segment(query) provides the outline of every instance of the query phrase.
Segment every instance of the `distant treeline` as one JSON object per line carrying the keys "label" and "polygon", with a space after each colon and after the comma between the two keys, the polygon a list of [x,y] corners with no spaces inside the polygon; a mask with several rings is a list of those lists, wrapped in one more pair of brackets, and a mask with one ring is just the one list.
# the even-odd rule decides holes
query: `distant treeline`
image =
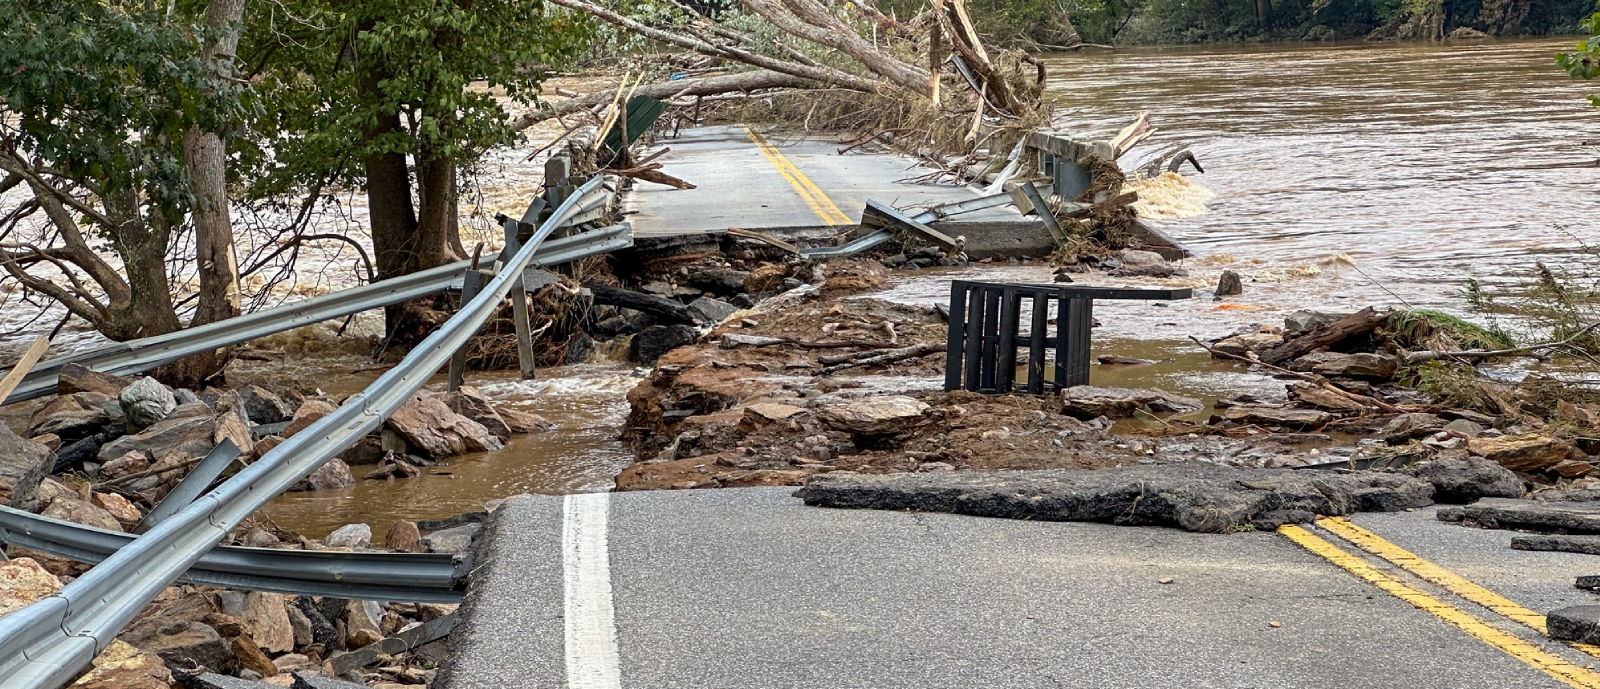
{"label": "distant treeline", "polygon": [[[1596,0],[969,0],[969,7],[980,30],[997,42],[1028,46],[1070,46],[1077,43],[1130,44],[1275,41],[1324,41],[1362,39],[1430,39],[1471,36],[1513,36],[1577,34],[1580,22],[1596,10]],[[926,6],[926,0],[888,0],[885,5],[905,17]]]}

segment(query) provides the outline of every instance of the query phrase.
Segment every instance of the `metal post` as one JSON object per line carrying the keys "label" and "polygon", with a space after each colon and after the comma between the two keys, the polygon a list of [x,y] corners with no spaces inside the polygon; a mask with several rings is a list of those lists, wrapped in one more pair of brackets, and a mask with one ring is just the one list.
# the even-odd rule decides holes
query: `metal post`
{"label": "metal post", "polygon": [[983,348],[984,288],[980,285],[974,285],[968,296],[966,324],[966,344],[965,351],[966,363],[964,371],[965,381],[964,389],[977,392],[980,388],[981,358]]}
{"label": "metal post", "polygon": [[1036,395],[1043,393],[1044,383],[1045,350],[1048,333],[1048,316],[1050,300],[1049,295],[1036,291],[1033,295],[1033,307],[1030,340],[1028,383],[1028,393]]}
{"label": "metal post", "polygon": [[[530,381],[536,377],[535,365],[531,341],[531,326],[529,321],[528,302],[525,279],[525,271],[511,277],[512,287],[510,292],[512,296],[513,318],[521,379]],[[512,256],[521,248],[518,237],[519,225],[518,221],[508,221],[504,224],[506,251]]]}
{"label": "metal post", "polygon": [[1091,353],[1091,331],[1093,320],[1092,312],[1093,298],[1075,297],[1064,300],[1065,315],[1060,320],[1066,324],[1065,340],[1067,357],[1063,363],[1065,367],[1067,385],[1089,385],[1089,364]]}
{"label": "metal post", "polygon": [[[463,382],[467,354],[466,350],[468,339],[452,356],[449,363],[448,376],[448,391],[454,391],[459,390]],[[474,268],[470,268],[464,272],[460,303],[464,305],[473,299],[478,293],[480,286],[480,271]]]}
{"label": "metal post", "polygon": [[1001,290],[991,286],[984,290],[985,310],[982,331],[981,361],[982,366],[980,385],[982,391],[991,391],[995,389],[998,337],[1000,323],[1000,306]]}
{"label": "metal post", "polygon": [[1021,297],[1015,287],[1006,287],[1002,293],[1002,306],[1000,312],[996,364],[995,391],[1001,394],[1008,394],[1013,391],[1016,367],[1016,343],[1015,338],[1020,325],[1019,316]]}
{"label": "metal post", "polygon": [[965,323],[968,289],[966,283],[959,281],[952,281],[948,325],[945,391],[952,391],[961,388],[961,369],[964,351],[966,330]]}
{"label": "metal post", "polygon": [[568,183],[571,171],[571,160],[569,156],[563,154],[553,156],[545,162],[544,184],[548,201],[550,207],[557,207],[564,201],[566,194],[570,193],[570,187]]}

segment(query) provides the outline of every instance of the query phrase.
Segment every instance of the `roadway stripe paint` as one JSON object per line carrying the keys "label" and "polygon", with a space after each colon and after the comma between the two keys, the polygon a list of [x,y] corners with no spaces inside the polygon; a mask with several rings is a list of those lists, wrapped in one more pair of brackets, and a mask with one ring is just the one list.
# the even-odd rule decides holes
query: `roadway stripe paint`
{"label": "roadway stripe paint", "polygon": [[760,134],[746,126],[745,132],[758,149],[790,184],[812,210],[825,224],[833,226],[855,224],[827,196],[824,192],[768,141]]}
{"label": "roadway stripe paint", "polygon": [[[1482,606],[1506,618],[1529,627],[1543,634],[1547,633],[1545,616],[1533,611],[1419,556],[1343,518],[1336,517],[1318,520],[1318,526],[1371,553],[1423,579],[1438,585],[1467,600]],[[1600,658],[1600,646],[1572,643],[1573,647]]]}
{"label": "roadway stripe paint", "polygon": [[1306,549],[1384,591],[1452,625],[1478,639],[1572,687],[1579,689],[1600,689],[1600,674],[1574,664],[1563,658],[1497,628],[1431,595],[1405,584],[1305,529],[1294,525],[1286,525],[1279,528],[1279,532]]}
{"label": "roadway stripe paint", "polygon": [[616,633],[608,549],[609,493],[567,495],[563,502],[563,547],[565,594],[565,658],[568,689],[620,689],[620,665]]}

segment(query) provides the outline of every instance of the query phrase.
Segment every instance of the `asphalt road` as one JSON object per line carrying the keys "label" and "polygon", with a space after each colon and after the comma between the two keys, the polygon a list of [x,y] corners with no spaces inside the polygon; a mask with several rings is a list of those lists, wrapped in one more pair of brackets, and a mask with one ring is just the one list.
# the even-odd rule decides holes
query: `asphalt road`
{"label": "asphalt road", "polygon": [[[453,659],[441,677],[443,687],[757,688],[1129,687],[1552,688],[1570,686],[1529,660],[1480,640],[1275,533],[1195,534],[1174,530],[804,507],[787,489],[725,489],[513,499],[501,508],[470,592]],[[1444,524],[1423,512],[1359,516],[1355,521],[1394,543],[1541,613],[1591,596],[1571,587],[1573,575],[1596,572],[1583,556],[1509,551],[1509,535]],[[1364,561],[1554,658],[1583,666],[1599,662],[1365,554]],[[1353,554],[1362,552],[1324,530],[1311,531]]]}

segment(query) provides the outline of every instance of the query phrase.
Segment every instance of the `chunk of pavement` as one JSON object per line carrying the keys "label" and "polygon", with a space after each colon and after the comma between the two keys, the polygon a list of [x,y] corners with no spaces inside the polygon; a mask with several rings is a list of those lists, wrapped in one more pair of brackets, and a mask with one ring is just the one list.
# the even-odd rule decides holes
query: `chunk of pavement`
{"label": "chunk of pavement", "polygon": [[463,386],[457,390],[436,395],[449,409],[482,425],[489,433],[502,441],[508,440],[512,434],[512,430],[489,400],[476,388],[469,386]]}
{"label": "chunk of pavement", "polygon": [[105,395],[109,398],[116,398],[123,389],[132,384],[132,380],[120,376],[94,371],[76,363],[70,363],[63,366],[58,373],[57,393],[61,395],[68,395],[81,392],[93,392]]}
{"label": "chunk of pavement", "polygon": [[429,552],[440,553],[455,553],[464,552],[470,549],[474,539],[483,528],[482,523],[472,523],[433,532],[422,538],[422,544]]}
{"label": "chunk of pavement", "polygon": [[824,424],[834,430],[866,435],[882,435],[904,432],[922,420],[929,408],[927,404],[908,396],[894,395],[878,397],[868,397],[831,404],[820,409],[819,417]]}
{"label": "chunk of pavement", "polygon": [[1378,431],[1378,435],[1388,442],[1393,443],[1401,443],[1411,439],[1433,434],[1442,429],[1445,423],[1443,419],[1437,415],[1425,413],[1404,413],[1396,416]]}
{"label": "chunk of pavement", "polygon": [[1471,454],[1484,457],[1514,471],[1528,471],[1552,466],[1566,458],[1572,447],[1566,440],[1538,434],[1523,434],[1489,438],[1485,437],[1473,438],[1468,443],[1468,450]]}
{"label": "chunk of pavement", "polygon": [[1335,322],[1349,315],[1344,313],[1327,312],[1301,309],[1293,312],[1286,316],[1284,320],[1284,330],[1286,334],[1296,335],[1306,333],[1321,325]]}
{"label": "chunk of pavement", "polygon": [[54,594],[63,586],[60,580],[36,561],[26,557],[19,557],[0,565],[0,615],[8,614]]}
{"label": "chunk of pavement", "polygon": [[708,325],[720,323],[740,310],[739,308],[725,302],[708,297],[700,297],[689,304],[687,309],[695,316],[697,320]]}
{"label": "chunk of pavement", "polygon": [[295,408],[276,394],[257,385],[249,385],[237,391],[250,421],[256,424],[272,424],[286,421],[292,418]]}
{"label": "chunk of pavement", "polygon": [[142,429],[164,420],[178,405],[172,390],[154,379],[147,376],[134,382],[119,393],[118,400],[131,428],[135,430]]}
{"label": "chunk of pavement", "polygon": [[1254,351],[1279,344],[1284,340],[1281,336],[1273,333],[1259,332],[1252,332],[1232,336],[1219,341],[1212,346],[1217,352],[1242,356]]}
{"label": "chunk of pavement", "polygon": [[193,676],[186,679],[183,686],[187,689],[273,689],[279,686],[235,677],[208,672]]}
{"label": "chunk of pavement", "polygon": [[1600,504],[1589,502],[1546,502],[1499,498],[1484,498],[1473,504],[1462,506],[1463,518],[1486,528],[1512,530],[1521,530],[1583,534],[1600,534]]}
{"label": "chunk of pavement", "polygon": [[1600,606],[1592,605],[1582,605],[1563,608],[1549,612],[1546,618],[1547,633],[1551,638],[1590,644],[1600,643]]}
{"label": "chunk of pavement", "polygon": [[1595,590],[1600,589],[1600,575],[1582,575],[1575,578],[1575,587],[1590,590]]}
{"label": "chunk of pavement", "polygon": [[1243,290],[1241,277],[1237,272],[1230,270],[1224,270],[1219,277],[1218,283],[1213,296],[1218,299],[1229,296],[1236,296],[1242,294]]}
{"label": "chunk of pavement", "polygon": [[1103,416],[1110,418],[1124,418],[1132,415],[1137,411],[1162,398],[1163,394],[1159,391],[1150,389],[1113,388],[1079,385],[1063,389],[1060,394],[1063,404],[1063,413],[1082,419],[1091,419]]}
{"label": "chunk of pavement", "polygon": [[1336,419],[1335,415],[1320,410],[1289,408],[1255,405],[1238,405],[1223,410],[1221,416],[1225,420],[1247,425],[1251,424],[1263,426],[1281,426],[1299,429],[1308,429],[1321,427]]}
{"label": "chunk of pavement", "polygon": [[1397,511],[1431,504],[1432,485],[1420,479],[1396,473],[1276,469],[1243,469],[1214,465],[1176,464],[1103,469],[1089,472],[1068,470],[918,473],[884,475],[822,474],[812,476],[796,495],[812,506],[939,512],[1029,520],[1102,522],[1126,525],[1162,525],[1203,532],[1228,532],[1252,524],[1259,518],[1278,520],[1322,515],[1335,516],[1361,511]]}
{"label": "chunk of pavement", "polygon": [[1393,358],[1379,354],[1367,353],[1314,352],[1297,358],[1289,368],[1300,371],[1310,371],[1323,376],[1332,377],[1343,377],[1387,380],[1393,377],[1398,368],[1398,362]]}
{"label": "chunk of pavement", "polygon": [[1526,491],[1523,482],[1511,471],[1500,465],[1480,457],[1440,457],[1433,460],[1410,466],[1404,472],[1428,481],[1435,487],[1434,500],[1439,503],[1466,504],[1487,497],[1510,498],[1522,498]]}
{"label": "chunk of pavement", "polygon": [[155,654],[143,652],[123,641],[113,640],[111,644],[93,660],[91,669],[71,685],[75,689],[171,689],[173,678],[168,666]]}
{"label": "chunk of pavement", "polygon": [[354,523],[340,527],[323,539],[323,545],[332,548],[363,548],[371,545],[372,532],[370,526],[364,523]]}
{"label": "chunk of pavement", "polygon": [[408,445],[435,459],[471,452],[494,451],[504,446],[501,440],[493,435],[481,424],[453,411],[435,396],[414,395],[386,420],[386,426],[407,441]]}
{"label": "chunk of pavement", "polygon": [[1513,537],[1510,544],[1513,549],[1529,551],[1566,552],[1594,555],[1600,555],[1600,536],[1592,535],[1525,535]]}
{"label": "chunk of pavement", "polygon": [[676,348],[693,344],[698,336],[697,331],[691,326],[679,324],[650,326],[634,336],[630,343],[629,359],[642,364],[654,364],[659,357]]}
{"label": "chunk of pavement", "polygon": [[368,689],[365,685],[357,684],[307,673],[296,672],[291,673],[295,680],[290,689]]}
{"label": "chunk of pavement", "polygon": [[33,511],[37,510],[40,485],[54,467],[55,454],[43,444],[18,436],[4,424],[0,424],[0,503],[22,510]]}

